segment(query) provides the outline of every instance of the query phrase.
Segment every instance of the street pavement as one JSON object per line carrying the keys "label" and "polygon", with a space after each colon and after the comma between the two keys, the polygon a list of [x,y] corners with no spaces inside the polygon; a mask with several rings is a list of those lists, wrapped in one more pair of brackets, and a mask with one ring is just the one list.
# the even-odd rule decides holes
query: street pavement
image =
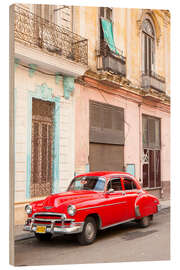
{"label": "street pavement", "polygon": [[33,237],[15,241],[15,266],[36,265],[51,265],[55,264],[59,265],[70,264],[97,263],[116,262],[149,261],[170,260],[170,209],[168,203],[159,213],[154,216],[153,224],[146,228],[141,228],[134,222],[121,225],[101,231],[97,236],[96,242],[88,246],[80,246],[76,240],[75,236],[61,236],[54,237],[50,242],[39,242]]}

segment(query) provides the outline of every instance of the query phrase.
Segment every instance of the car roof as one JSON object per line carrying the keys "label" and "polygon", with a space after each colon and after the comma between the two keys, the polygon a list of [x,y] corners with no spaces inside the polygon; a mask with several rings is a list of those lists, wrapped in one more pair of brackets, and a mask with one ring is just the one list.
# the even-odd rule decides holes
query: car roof
{"label": "car roof", "polygon": [[91,172],[78,175],[75,177],[79,176],[77,177],[86,176],[105,176],[120,175],[125,175],[133,177],[132,175],[126,172],[118,171],[98,171],[94,172]]}

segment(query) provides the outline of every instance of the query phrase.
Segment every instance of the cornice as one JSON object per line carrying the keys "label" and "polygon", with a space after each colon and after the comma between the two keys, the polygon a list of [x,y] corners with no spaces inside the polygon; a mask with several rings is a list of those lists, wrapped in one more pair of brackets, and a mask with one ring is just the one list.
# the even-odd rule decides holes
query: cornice
{"label": "cornice", "polygon": [[165,94],[167,93],[157,91],[152,89],[146,90],[142,88],[132,85],[130,81],[125,78],[118,75],[111,74],[108,72],[102,72],[98,73],[91,71],[93,70],[88,70],[83,76],[76,79],[76,83],[80,84],[87,87],[90,87],[107,92],[110,94],[117,95],[125,98],[137,103],[146,103],[150,104],[152,103],[154,107],[161,107],[163,106],[168,112],[170,109],[170,97]]}

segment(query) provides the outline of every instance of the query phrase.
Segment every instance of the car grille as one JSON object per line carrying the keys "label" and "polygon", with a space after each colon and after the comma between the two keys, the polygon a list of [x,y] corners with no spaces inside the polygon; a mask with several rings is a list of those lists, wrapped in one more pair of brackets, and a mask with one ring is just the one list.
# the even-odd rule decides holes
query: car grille
{"label": "car grille", "polygon": [[41,224],[48,225],[52,224],[52,222],[56,224],[57,226],[61,226],[66,224],[67,225],[74,221],[73,219],[67,219],[65,214],[59,213],[42,212],[38,212],[40,213],[34,213],[32,217],[34,225],[35,224]]}

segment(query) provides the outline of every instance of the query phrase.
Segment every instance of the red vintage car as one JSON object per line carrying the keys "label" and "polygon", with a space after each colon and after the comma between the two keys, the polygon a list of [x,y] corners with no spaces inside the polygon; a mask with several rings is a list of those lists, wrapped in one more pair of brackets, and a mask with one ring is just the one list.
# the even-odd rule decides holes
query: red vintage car
{"label": "red vintage car", "polygon": [[96,237],[97,232],[106,228],[134,220],[139,223],[140,226],[145,227],[151,223],[154,214],[160,210],[160,204],[158,199],[154,196],[149,194],[141,188],[141,186],[135,177],[127,173],[121,172],[93,172],[76,176],[71,182],[66,192],[50,195],[46,199],[34,202],[26,206],[25,208],[28,218],[24,226],[24,230],[34,232],[37,239],[40,240],[50,240],[53,234],[76,234],[81,245],[85,245],[93,243]]}

